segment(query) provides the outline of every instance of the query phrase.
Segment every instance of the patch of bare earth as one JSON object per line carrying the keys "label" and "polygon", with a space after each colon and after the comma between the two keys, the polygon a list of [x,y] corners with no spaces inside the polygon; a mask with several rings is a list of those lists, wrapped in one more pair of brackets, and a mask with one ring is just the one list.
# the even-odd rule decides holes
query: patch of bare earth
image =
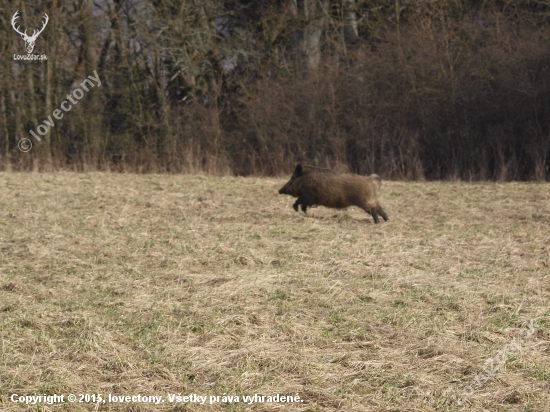
{"label": "patch of bare earth", "polygon": [[[15,411],[26,407],[9,401],[12,394],[95,393],[119,395],[163,395],[166,403],[34,405],[33,410],[168,411],[204,410],[375,411],[548,411],[550,407],[550,317],[550,184],[383,183],[379,198],[391,221],[377,225],[361,210],[336,211],[320,207],[297,213],[291,208],[294,199],[276,194],[286,179],[241,178],[170,175],[63,174],[0,174],[0,410]],[[169,404],[167,394],[240,395],[240,403]],[[243,395],[300,394],[302,403],[242,403]],[[493,361],[492,373],[487,375],[488,359]],[[525,322],[534,321],[528,334]]]}

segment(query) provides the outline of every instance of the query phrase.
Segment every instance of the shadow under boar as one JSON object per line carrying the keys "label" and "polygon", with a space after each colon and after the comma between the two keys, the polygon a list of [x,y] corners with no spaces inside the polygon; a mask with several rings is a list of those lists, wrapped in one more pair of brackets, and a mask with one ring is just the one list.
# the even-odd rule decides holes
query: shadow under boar
{"label": "shadow under boar", "polygon": [[303,212],[306,212],[308,206],[320,205],[332,208],[346,208],[350,206],[358,206],[373,217],[375,223],[379,223],[378,214],[387,222],[388,217],[378,202],[377,193],[381,185],[381,178],[377,175],[363,176],[352,174],[343,174],[334,172],[328,169],[324,169],[298,164],[295,169],[289,181],[279,190],[279,194],[286,194],[298,198],[292,207],[297,211],[300,204]]}

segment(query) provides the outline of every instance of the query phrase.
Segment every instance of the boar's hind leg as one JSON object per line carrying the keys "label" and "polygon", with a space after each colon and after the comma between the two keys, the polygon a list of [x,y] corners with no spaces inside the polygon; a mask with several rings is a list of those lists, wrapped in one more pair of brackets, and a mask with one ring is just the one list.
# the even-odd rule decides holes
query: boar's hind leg
{"label": "boar's hind leg", "polygon": [[376,211],[377,210],[373,207],[370,208],[370,213],[372,216],[374,220],[374,223],[377,224],[379,223],[379,220]]}
{"label": "boar's hind leg", "polygon": [[378,201],[374,201],[364,205],[359,206],[363,209],[363,210],[372,216],[375,224],[379,223],[378,214],[385,220],[383,221],[388,221],[388,217],[387,215],[380,205]]}
{"label": "boar's hind leg", "polygon": [[376,205],[376,212],[380,215],[381,215],[384,220],[384,221],[388,221],[388,217],[384,210],[382,208],[378,202]]}
{"label": "boar's hind leg", "polygon": [[379,220],[376,211],[376,207],[369,205],[365,205],[367,206],[360,206],[364,211],[372,216],[375,224],[379,223]]}

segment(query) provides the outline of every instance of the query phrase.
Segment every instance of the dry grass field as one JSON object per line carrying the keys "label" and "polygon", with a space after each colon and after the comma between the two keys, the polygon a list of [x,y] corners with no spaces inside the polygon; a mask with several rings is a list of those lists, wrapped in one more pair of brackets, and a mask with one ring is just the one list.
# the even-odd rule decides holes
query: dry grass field
{"label": "dry grass field", "polygon": [[[125,174],[3,174],[0,179],[0,410],[89,411],[550,411],[550,184],[508,183],[383,183],[379,197],[391,221],[377,225],[360,208],[338,211],[319,207],[300,214],[291,209],[294,199],[276,193],[287,179]],[[165,403],[70,403],[32,406],[11,402],[11,395],[65,394],[162,395]],[[240,396],[240,402],[170,403],[167,395]],[[303,402],[245,404],[243,395],[299,395]]]}

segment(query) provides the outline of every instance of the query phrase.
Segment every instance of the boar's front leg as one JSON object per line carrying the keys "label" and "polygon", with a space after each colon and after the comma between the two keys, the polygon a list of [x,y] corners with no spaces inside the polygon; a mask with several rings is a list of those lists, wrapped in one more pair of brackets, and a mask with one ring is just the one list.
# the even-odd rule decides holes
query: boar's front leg
{"label": "boar's front leg", "polygon": [[293,205],[294,210],[297,211],[298,211],[298,206],[301,205],[301,208],[303,212],[306,212],[308,206],[309,206],[308,202],[306,198],[302,196],[300,196]]}
{"label": "boar's front leg", "polygon": [[315,200],[310,197],[303,197],[301,201],[300,200],[301,206],[301,208],[304,213],[306,212],[308,207],[314,205],[319,204]]}

